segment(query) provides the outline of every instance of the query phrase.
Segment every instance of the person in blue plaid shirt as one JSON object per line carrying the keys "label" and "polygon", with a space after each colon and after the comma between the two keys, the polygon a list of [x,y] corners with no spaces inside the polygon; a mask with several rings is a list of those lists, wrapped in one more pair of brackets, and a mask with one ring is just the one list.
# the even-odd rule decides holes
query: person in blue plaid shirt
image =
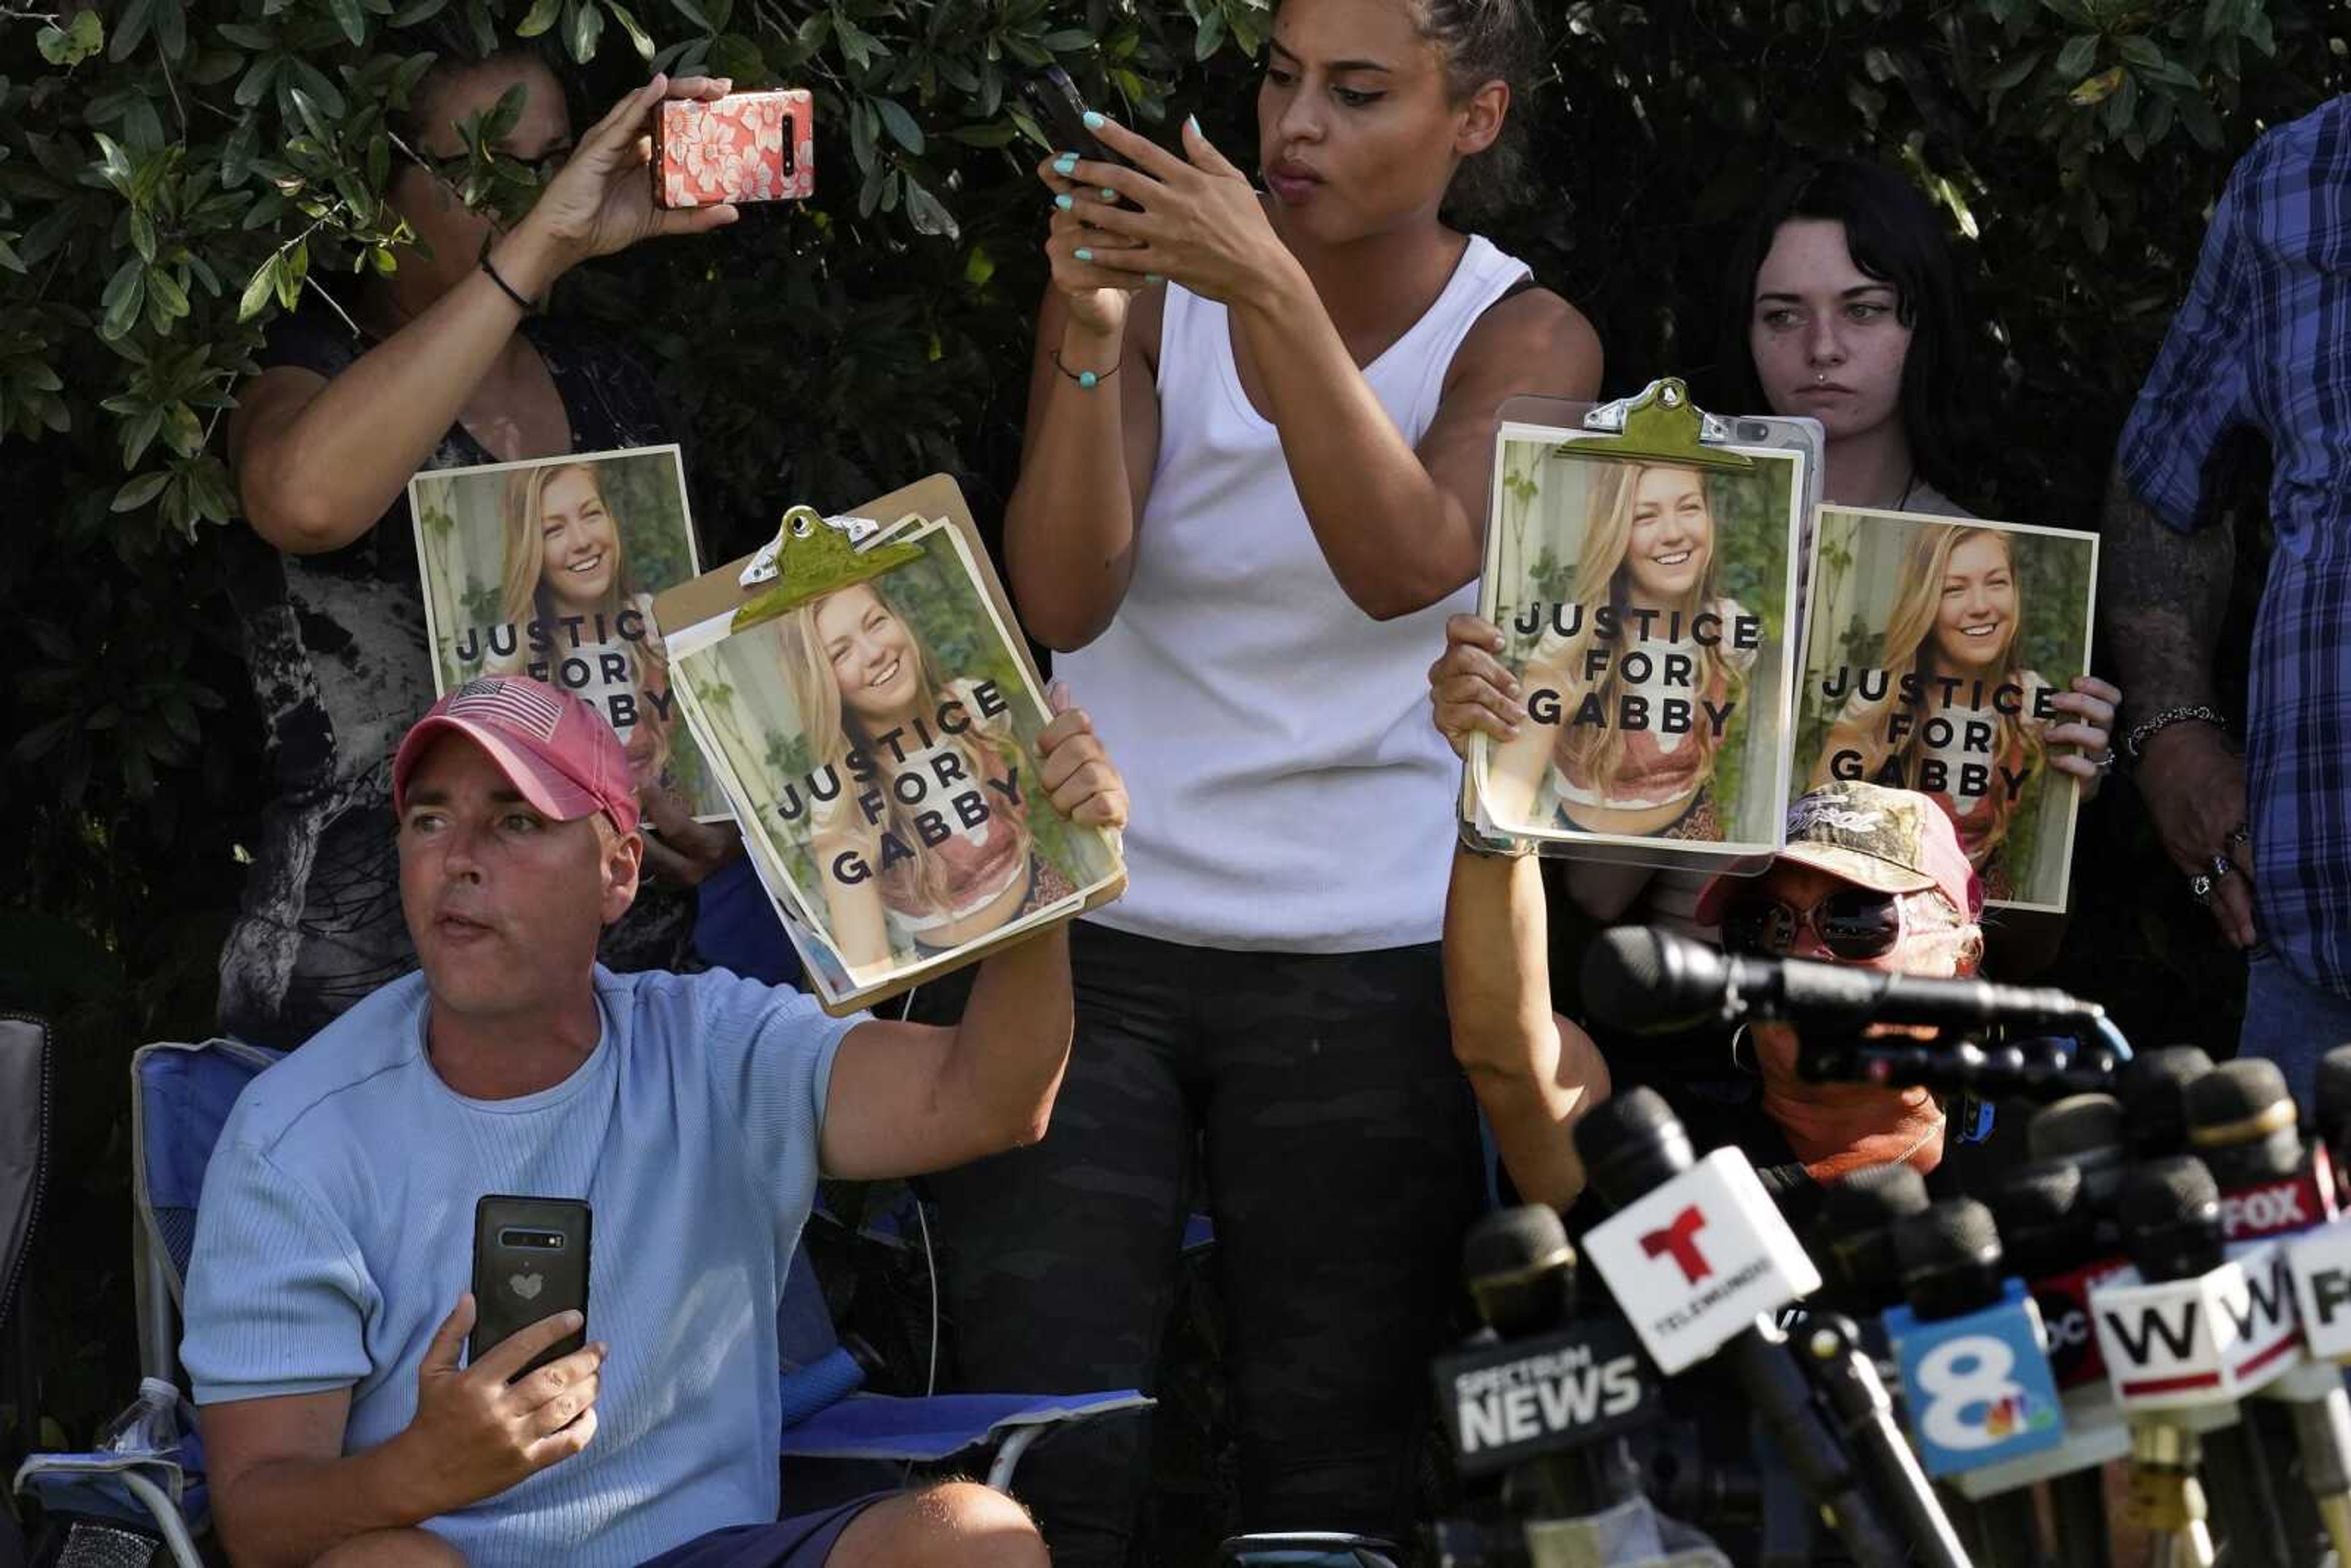
{"label": "person in blue plaid shirt", "polygon": [[[2249,985],[2241,1053],[2276,1060],[2293,1082],[2311,1082],[2319,1053],[2351,1036],[2351,96],[2337,96],[2306,117],[2265,133],[2235,168],[2213,215],[2196,277],[2125,430],[2105,513],[2102,612],[2127,696],[2125,747],[2166,852],[2228,940],[2249,955]],[[2212,654],[2235,564],[2231,529],[2213,526],[2216,460],[2241,431],[2265,439],[2274,460],[2270,514],[2276,539],[2256,622],[2241,752],[2216,697]]]}

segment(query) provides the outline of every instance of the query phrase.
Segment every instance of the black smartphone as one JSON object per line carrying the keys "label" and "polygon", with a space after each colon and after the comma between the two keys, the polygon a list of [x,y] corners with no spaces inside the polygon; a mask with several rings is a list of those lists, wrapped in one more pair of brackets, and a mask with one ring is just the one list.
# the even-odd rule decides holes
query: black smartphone
{"label": "black smartphone", "polygon": [[589,1203],[577,1199],[486,1195],[476,1204],[472,1275],[477,1318],[468,1337],[467,1362],[471,1365],[517,1331],[568,1309],[582,1313],[582,1329],[548,1347],[513,1375],[515,1379],[585,1346],[592,1217]]}
{"label": "black smartphone", "polygon": [[1070,75],[1059,66],[1049,66],[1042,71],[1021,81],[1020,91],[1040,130],[1052,141],[1055,152],[1076,152],[1083,160],[1125,166],[1129,161],[1112,152],[1083,124],[1088,107]]}

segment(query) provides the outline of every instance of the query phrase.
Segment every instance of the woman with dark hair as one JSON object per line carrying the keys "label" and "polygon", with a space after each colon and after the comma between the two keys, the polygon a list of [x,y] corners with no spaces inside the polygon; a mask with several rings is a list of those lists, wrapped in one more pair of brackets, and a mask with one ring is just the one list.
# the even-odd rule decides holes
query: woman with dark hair
{"label": "woman with dark hair", "polygon": [[1979,429],[1957,275],[1934,209],[1907,180],[1877,166],[1851,160],[1834,160],[1793,170],[1778,182],[1742,235],[1728,274],[1723,342],[1728,374],[1720,407],[1817,418],[1826,436],[1823,496],[1833,505],[1967,516],[1945,493],[1959,485]]}
{"label": "woman with dark hair", "polygon": [[[575,140],[561,89],[545,61],[519,46],[483,59],[445,46],[392,122],[402,157],[386,198],[416,237],[387,276],[364,271],[343,300],[313,277],[307,308],[276,321],[228,423],[228,448],[249,529],[229,537],[231,587],[277,775],[242,904],[221,957],[221,1027],[250,1040],[291,1048],[416,961],[401,915],[388,774],[393,742],[434,697],[406,483],[417,471],[645,444],[664,439],[648,379],[620,355],[536,314],[536,303],[570,267],[660,235],[700,233],[734,220],[731,205],[664,213],[651,206],[644,133],[664,98],[716,99],[725,81],[653,77]],[[516,88],[522,106],[494,151],[547,172],[527,212],[477,212],[462,201],[448,172],[465,154],[462,127],[486,118]],[[682,956],[689,910],[680,898],[646,898],[607,935],[606,961],[619,968],[670,967]],[[689,875],[699,869],[648,843],[648,863]],[[686,817],[674,799],[652,791],[656,816]]]}
{"label": "woman with dark hair", "polygon": [[[1469,195],[1458,180],[1507,148],[1513,94],[1541,57],[1531,0],[1286,0],[1277,8],[1257,100],[1259,186],[1188,123],[1174,152],[1105,120],[1092,128],[1122,163],[1055,156],[1040,172],[1054,201],[1021,476],[1006,517],[1007,574],[1029,631],[1053,647],[1113,751],[1134,758],[1126,895],[1073,932],[1080,1024],[1052,1127],[1041,1144],[939,1180],[962,1372],[977,1386],[1152,1386],[1198,1152],[1215,1226],[1248,1528],[1408,1531],[1427,1383],[1458,1285],[1458,1244],[1480,1190],[1471,1100],[1448,1051],[1437,949],[1458,766],[1418,713],[1428,649],[1479,570],[1497,405],[1519,392],[1593,395],[1599,346],[1583,318],[1491,244],[1441,219]],[[1150,1451],[1143,1419],[1100,1423],[1023,1464],[1023,1488],[1064,1568],[1123,1563]]]}

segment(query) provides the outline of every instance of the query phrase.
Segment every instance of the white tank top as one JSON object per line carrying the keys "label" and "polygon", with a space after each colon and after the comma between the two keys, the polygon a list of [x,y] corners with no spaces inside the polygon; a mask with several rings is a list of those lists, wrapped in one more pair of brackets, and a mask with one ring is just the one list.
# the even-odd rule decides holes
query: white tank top
{"label": "white tank top", "polygon": [[[1352,952],[1431,942],[1440,937],[1460,767],[1430,721],[1426,669],[1442,652],[1444,618],[1476,607],[1474,583],[1421,612],[1381,623],[1348,599],[1318,545],[1290,478],[1276,427],[1251,408],[1237,370],[1226,308],[1169,285],[1156,382],[1162,429],[1152,491],[1138,528],[1134,577],[1113,622],[1093,643],[1055,660],[1121,768],[1131,795],[1126,894],[1092,917],[1119,930],[1193,946],[1299,952]],[[1454,354],[1481,313],[1529,269],[1474,235],[1446,287],[1426,314],[1363,373],[1406,442],[1416,445],[1433,421]]]}

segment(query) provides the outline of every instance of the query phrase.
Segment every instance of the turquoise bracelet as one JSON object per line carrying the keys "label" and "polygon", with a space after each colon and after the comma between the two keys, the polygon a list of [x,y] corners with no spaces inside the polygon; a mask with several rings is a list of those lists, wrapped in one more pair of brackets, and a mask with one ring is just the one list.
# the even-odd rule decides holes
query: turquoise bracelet
{"label": "turquoise bracelet", "polygon": [[1091,371],[1071,371],[1063,363],[1057,349],[1051,356],[1055,368],[1064,376],[1075,382],[1083,389],[1091,390],[1115,373],[1123,363],[1123,356],[1107,371],[1097,372]]}

